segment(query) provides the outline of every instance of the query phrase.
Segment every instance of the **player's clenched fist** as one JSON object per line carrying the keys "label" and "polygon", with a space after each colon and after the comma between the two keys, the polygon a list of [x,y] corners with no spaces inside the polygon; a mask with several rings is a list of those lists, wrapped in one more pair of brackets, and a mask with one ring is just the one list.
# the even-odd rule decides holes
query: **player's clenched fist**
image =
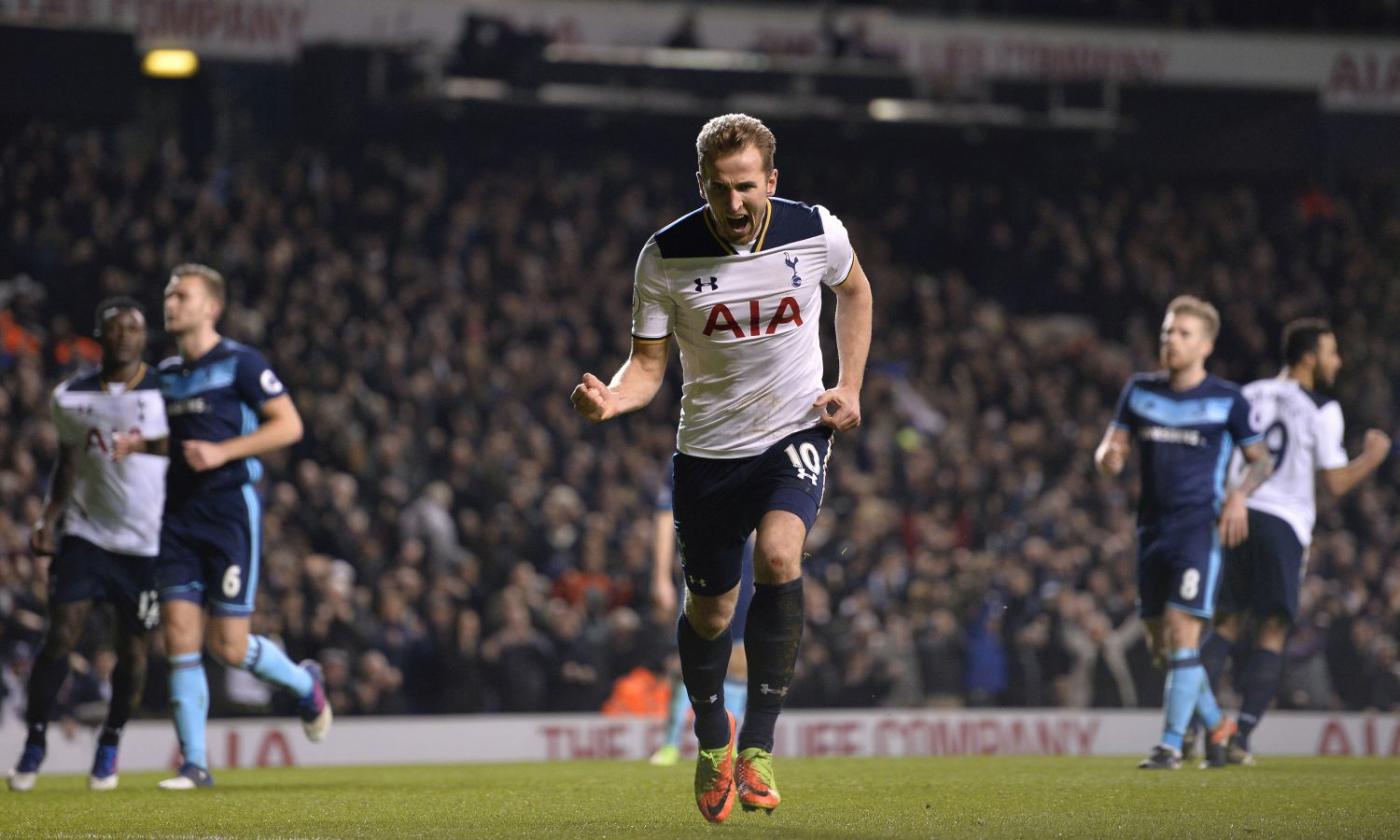
{"label": "player's clenched fist", "polygon": [[1222,545],[1227,548],[1233,548],[1242,543],[1248,536],[1248,510],[1244,494],[1240,493],[1232,493],[1227,499],[1223,507],[1218,526],[1218,531]]}
{"label": "player's clenched fist", "polygon": [[188,440],[183,442],[183,452],[187,463],[195,472],[203,472],[219,468],[228,462],[229,458],[223,448],[214,442],[198,440]]}
{"label": "player's clenched fist", "polygon": [[1383,458],[1389,455],[1392,444],[1390,436],[1381,430],[1372,428],[1366,431],[1362,449],[1373,458]]}
{"label": "player's clenched fist", "polygon": [[1127,445],[1118,440],[1110,439],[1102,443],[1097,453],[1097,462],[1100,472],[1106,475],[1115,476],[1121,473],[1125,466],[1129,450]]}
{"label": "player's clenched fist", "polygon": [[38,556],[48,556],[56,553],[57,541],[56,537],[57,521],[44,516],[35,524],[30,539],[30,546],[33,553]]}
{"label": "player's clenched fist", "polygon": [[600,422],[610,419],[619,413],[615,395],[603,382],[591,373],[585,373],[571,395],[571,401],[575,410],[588,420],[595,422]]}

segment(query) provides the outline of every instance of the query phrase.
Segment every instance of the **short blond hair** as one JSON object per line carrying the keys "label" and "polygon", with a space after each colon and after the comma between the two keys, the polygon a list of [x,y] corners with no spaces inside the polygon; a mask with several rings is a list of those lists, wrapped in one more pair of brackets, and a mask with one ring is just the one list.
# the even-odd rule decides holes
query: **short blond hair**
{"label": "short blond hair", "polygon": [[702,128],[697,138],[696,145],[698,169],[705,172],[705,164],[725,155],[741,151],[751,145],[757,148],[761,156],[763,168],[767,172],[773,171],[776,140],[772,132],[762,121],[742,113],[731,113],[712,118]]}
{"label": "short blond hair", "polygon": [[1178,315],[1184,314],[1195,316],[1205,324],[1208,335],[1212,340],[1218,336],[1221,325],[1221,320],[1217,309],[1210,303],[1200,298],[1190,295],[1182,295],[1172,299],[1167,308],[1167,313]]}
{"label": "short blond hair", "polygon": [[221,273],[208,265],[190,262],[175,266],[171,271],[171,278],[178,279],[187,276],[194,276],[200,278],[209,294],[223,307],[226,302],[227,292],[226,281]]}

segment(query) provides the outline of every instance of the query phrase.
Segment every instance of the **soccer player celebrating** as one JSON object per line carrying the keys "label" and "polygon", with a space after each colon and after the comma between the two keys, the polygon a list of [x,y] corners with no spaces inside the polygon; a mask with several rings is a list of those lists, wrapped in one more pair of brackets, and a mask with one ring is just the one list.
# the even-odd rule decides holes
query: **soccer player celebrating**
{"label": "soccer player celebrating", "polygon": [[[1210,730],[1208,751],[1212,762],[1223,763],[1226,744],[1235,730],[1234,722],[1220,713],[1198,653],[1204,625],[1212,616],[1221,569],[1220,547],[1238,545],[1248,534],[1246,499],[1268,476],[1273,465],[1261,437],[1250,426],[1249,406],[1237,386],[1207,373],[1205,365],[1221,323],[1216,308],[1197,298],[1183,295],[1170,302],[1161,330],[1161,373],[1135,374],[1124,387],[1114,417],[1094,455],[1100,473],[1116,477],[1124,468],[1134,436],[1141,447],[1142,486],[1139,511],[1138,583],[1140,607],[1154,650],[1169,668],[1165,690],[1165,726],[1160,744],[1138,766],[1144,769],[1179,769],[1185,729],[1196,713]],[[1248,467],[1227,491],[1224,479],[1234,445],[1240,446]]]}
{"label": "soccer player celebrating", "polygon": [[249,634],[260,561],[261,504],[255,486],[263,471],[256,456],[291,445],[302,437],[302,421],[282,383],[258,351],[220,336],[214,329],[225,303],[225,281],[220,273],[204,265],[188,264],[175,267],[165,291],[165,322],[180,354],[161,362],[158,376],[170,419],[172,445],[166,510],[156,574],[165,642],[170,662],[171,707],[184,761],[177,775],[160,783],[161,788],[177,790],[211,786],[204,735],[210,698],[200,650],[205,647],[228,666],[240,668],[297,696],[306,736],[319,742],[330,729],[332,714],[323,692],[319,666],[310,660],[297,666],[271,640]]}
{"label": "soccer player celebrating", "polygon": [[1361,455],[1349,462],[1343,445],[1344,419],[1338,402],[1319,393],[1332,387],[1342,362],[1334,332],[1325,321],[1307,317],[1286,325],[1281,343],[1285,368],[1278,377],[1252,382],[1242,390],[1251,405],[1253,426],[1261,430],[1274,466],[1273,475],[1248,498],[1248,539],[1228,553],[1215,630],[1202,647],[1202,659],[1212,683],[1223,672],[1235,642],[1240,639],[1248,623],[1253,623],[1254,641],[1240,679],[1241,707],[1238,720],[1239,730],[1226,748],[1230,763],[1254,764],[1248,740],[1274,696],[1281,676],[1283,647],[1298,610],[1299,587],[1316,517],[1315,474],[1320,470],[1329,490],[1336,496],[1344,495],[1377,470],[1389,456],[1392,441],[1382,430],[1367,430]]}
{"label": "soccer player celebrating", "polygon": [[[859,397],[871,335],[872,294],[841,222],[824,208],[776,198],[775,137],[760,120],[734,113],[709,120],[699,134],[697,183],[705,204],[652,235],[641,251],[634,279],[631,355],[607,384],[587,372],[572,393],[573,406],[586,418],[598,423],[649,404],[662,382],[670,335],[678,342],[683,372],[683,391],[673,478],[675,523],[687,593],[677,632],[683,679],[695,713],[694,729],[700,747],[695,778],[696,802],[707,821],[728,819],[736,796],[744,808],[771,811],[779,805],[772,755],[775,724],[795,668],[804,619],[801,561],[805,538],[819,511],[832,435],[860,425]],[[722,703],[745,542],[755,530],[754,593],[747,620],[748,702],[735,760],[735,722]],[[839,377],[835,388],[823,389],[819,323],[822,285],[835,291]]]}
{"label": "soccer player celebrating", "polygon": [[60,445],[47,499],[30,541],[37,555],[56,555],[50,570],[49,629],[29,678],[26,717],[29,732],[20,760],[8,775],[11,790],[32,790],[46,752],[46,730],[69,669],[69,658],[82,634],[93,601],[109,601],[116,607],[116,662],[107,717],[100,734],[89,782],[92,791],[117,788],[117,754],[121,732],[141,695],[146,669],[146,632],[158,618],[150,573],[158,548],[165,496],[167,420],[155,373],[142,359],[147,343],[146,320],[137,302],[128,298],[112,298],[98,305],[96,334],[103,352],[100,371],[76,375],[54,389],[51,405]]}

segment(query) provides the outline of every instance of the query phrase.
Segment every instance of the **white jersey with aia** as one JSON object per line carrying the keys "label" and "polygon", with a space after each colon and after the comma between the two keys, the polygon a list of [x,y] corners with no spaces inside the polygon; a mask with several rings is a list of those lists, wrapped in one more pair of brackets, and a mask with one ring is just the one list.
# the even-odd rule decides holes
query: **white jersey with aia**
{"label": "white jersey with aia", "polygon": [[[1303,388],[1296,380],[1282,376],[1253,382],[1242,389],[1251,406],[1251,424],[1263,436],[1275,463],[1274,473],[1247,500],[1248,507],[1283,519],[1293,528],[1303,546],[1310,544],[1316,517],[1315,484],[1317,471],[1344,467],[1349,462],[1343,445],[1344,421],[1340,406],[1336,401]],[[1232,468],[1236,475],[1244,469],[1242,460],[1237,453]]]}
{"label": "white jersey with aia", "polygon": [[166,487],[167,457],[138,453],[113,461],[115,434],[139,435],[150,441],[169,437],[165,405],[154,369],[145,368],[135,384],[103,383],[99,374],[79,375],[60,384],[52,395],[52,414],[62,446],[78,448],[75,485],[61,524],[61,533],[81,538],[102,548],[120,554],[152,557],[158,554]]}
{"label": "white jersey with aia", "polygon": [[727,459],[757,455],[785,436],[820,423],[820,411],[811,405],[824,389],[819,330],[822,287],[843,283],[853,267],[854,254],[844,225],[824,208],[773,198],[753,246],[734,246],[721,239],[706,208],[699,208],[659,231],[645,245],[638,260],[633,301],[632,334],[639,339],[662,339],[675,334],[683,370],[683,394],[677,441],[678,451],[696,457]]}

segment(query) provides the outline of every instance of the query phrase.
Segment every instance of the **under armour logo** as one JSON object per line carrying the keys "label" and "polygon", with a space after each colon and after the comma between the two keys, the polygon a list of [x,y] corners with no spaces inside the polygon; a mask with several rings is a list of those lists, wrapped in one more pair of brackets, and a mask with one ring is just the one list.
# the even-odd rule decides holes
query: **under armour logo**
{"label": "under armour logo", "polygon": [[[719,695],[712,694],[706,702],[711,705],[719,701]],[[690,694],[690,699],[693,706],[702,704],[701,700]]]}
{"label": "under armour logo", "polygon": [[784,698],[788,692],[788,688],[785,686],[778,689],[771,689],[767,683],[762,683],[759,689],[760,693],[765,695],[774,694]]}
{"label": "under armour logo", "polygon": [[706,580],[702,578],[698,578],[693,576],[688,576],[689,583],[693,586],[706,587]]}
{"label": "under armour logo", "polygon": [[717,277],[712,276],[707,279],[701,278],[695,278],[693,281],[697,293],[704,291],[704,287],[708,284],[710,291],[717,291]]}
{"label": "under armour logo", "polygon": [[791,282],[794,287],[800,287],[803,279],[798,275],[796,267],[801,258],[791,256],[789,252],[784,252],[785,262],[792,272]]}

